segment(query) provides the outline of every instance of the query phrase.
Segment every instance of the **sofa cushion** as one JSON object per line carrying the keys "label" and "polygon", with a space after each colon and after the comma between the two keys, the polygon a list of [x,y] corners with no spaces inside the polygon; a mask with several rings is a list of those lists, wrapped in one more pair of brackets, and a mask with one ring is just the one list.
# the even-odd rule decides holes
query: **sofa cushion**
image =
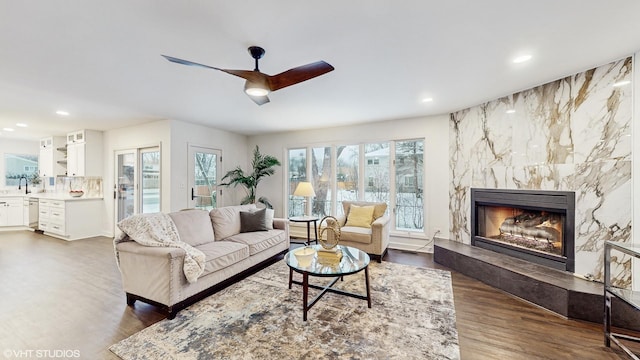
{"label": "sofa cushion", "polygon": [[351,205],[362,206],[366,206],[370,205],[374,206],[373,219],[374,221],[379,218],[385,214],[388,205],[384,202],[368,202],[360,201],[362,202],[354,201],[344,201],[342,202],[344,213],[348,218],[349,211]]}
{"label": "sofa cushion", "polygon": [[369,228],[357,227],[345,226],[341,228],[341,241],[348,241],[361,243],[366,244],[370,244],[372,241],[372,230]]}
{"label": "sofa cushion", "polygon": [[240,233],[243,233],[259,231],[265,231],[269,230],[266,223],[266,209],[261,209],[254,211],[241,211],[240,214],[241,226]]}
{"label": "sofa cushion", "polygon": [[199,245],[214,241],[214,232],[208,212],[206,210],[194,209],[181,211],[168,214],[175,224],[181,241],[185,242],[190,245],[196,247]]}
{"label": "sofa cushion", "polygon": [[349,212],[345,226],[352,226],[357,227],[370,228],[371,224],[374,220],[373,218],[374,206],[358,206],[351,204]]}
{"label": "sofa cushion", "polygon": [[205,270],[201,276],[223,269],[249,257],[249,248],[247,245],[235,242],[225,241],[215,241],[195,247],[205,254]]}
{"label": "sofa cushion", "polygon": [[212,209],[209,214],[210,216],[214,231],[216,240],[221,240],[233,235],[240,233],[241,227],[240,216],[239,211],[249,211],[256,208],[255,204],[249,204],[247,205],[229,206]]}
{"label": "sofa cushion", "polygon": [[238,234],[225,239],[227,241],[239,243],[249,247],[249,254],[253,255],[270,248],[284,241],[285,241],[285,231],[277,229],[267,231],[243,233]]}

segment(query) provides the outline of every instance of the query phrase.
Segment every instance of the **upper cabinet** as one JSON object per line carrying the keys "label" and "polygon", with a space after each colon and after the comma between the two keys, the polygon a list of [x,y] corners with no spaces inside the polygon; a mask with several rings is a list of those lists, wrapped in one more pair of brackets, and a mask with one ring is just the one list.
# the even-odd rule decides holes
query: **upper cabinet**
{"label": "upper cabinet", "polygon": [[67,144],[67,176],[102,176],[102,166],[103,162],[102,149],[103,140],[102,139],[102,132],[91,130],[79,130],[67,134],[66,140]]}
{"label": "upper cabinet", "polygon": [[55,137],[42,138],[40,141],[40,148],[38,170],[40,176],[45,177],[53,177],[66,174],[66,168],[65,164],[66,156],[66,148],[65,139],[63,136]]}
{"label": "upper cabinet", "polygon": [[[85,143],[85,135],[87,131],[92,132],[94,132],[90,130],[79,130],[67,134],[67,144]],[[100,137],[102,136],[100,132]]]}

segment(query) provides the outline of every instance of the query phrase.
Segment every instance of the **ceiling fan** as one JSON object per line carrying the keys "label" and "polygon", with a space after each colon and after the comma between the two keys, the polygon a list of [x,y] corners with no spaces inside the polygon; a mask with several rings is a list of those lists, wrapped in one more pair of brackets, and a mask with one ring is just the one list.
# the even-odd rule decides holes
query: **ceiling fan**
{"label": "ceiling fan", "polygon": [[271,92],[305,81],[324,74],[334,70],[333,66],[323,61],[319,61],[290,69],[276,75],[268,75],[259,71],[258,65],[258,61],[266,53],[263,48],[256,46],[252,46],[247,49],[251,55],[255,60],[255,68],[253,71],[249,70],[238,70],[222,69],[177,58],[165,55],[163,57],[172,62],[184,65],[202,67],[221,71],[246,79],[245,86],[245,92],[257,105],[262,105],[270,101],[267,95]]}

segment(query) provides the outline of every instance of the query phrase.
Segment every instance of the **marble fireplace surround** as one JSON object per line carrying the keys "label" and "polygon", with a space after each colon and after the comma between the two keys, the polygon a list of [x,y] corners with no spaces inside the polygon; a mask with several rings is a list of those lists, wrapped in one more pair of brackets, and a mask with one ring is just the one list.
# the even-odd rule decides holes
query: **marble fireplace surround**
{"label": "marble fireplace surround", "polygon": [[[494,251],[512,256],[535,263],[566,271],[573,273],[575,266],[574,232],[575,216],[575,194],[571,192],[509,189],[485,189],[471,188],[471,245]],[[481,217],[481,208],[485,206],[504,206],[537,211],[545,211],[560,214],[564,218],[562,235],[563,251],[562,256],[555,256],[539,252],[499,243],[483,237],[479,233],[480,224],[484,221]]]}
{"label": "marble fireplace surround", "polygon": [[[471,245],[471,188],[566,191],[575,193],[575,275],[603,282],[603,250],[605,240],[631,242],[632,166],[631,129],[633,106],[631,85],[619,86],[632,80],[632,57],[620,60],[467,109],[451,113],[449,124],[449,241],[467,245]],[[617,256],[611,266],[613,285],[630,289],[632,281],[632,264],[629,256]]]}

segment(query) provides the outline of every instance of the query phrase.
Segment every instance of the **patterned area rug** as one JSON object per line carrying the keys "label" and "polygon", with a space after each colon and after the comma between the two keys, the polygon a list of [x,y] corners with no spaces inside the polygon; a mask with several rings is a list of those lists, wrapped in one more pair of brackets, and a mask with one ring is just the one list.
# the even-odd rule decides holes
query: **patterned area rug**
{"label": "patterned area rug", "polygon": [[[372,262],[369,267],[371,285],[372,309],[368,308],[365,300],[328,293],[310,310],[306,323],[302,319],[302,286],[294,284],[292,289],[288,290],[288,267],[281,261],[179,312],[174,320],[163,320],[110,347],[111,351],[123,359],[413,359],[460,359],[450,272],[426,269],[386,262]],[[364,271],[337,282],[334,286],[365,295]],[[310,277],[310,283],[327,284],[331,279]],[[310,289],[310,301],[318,291]],[[301,280],[301,275],[294,273],[294,279]]]}

